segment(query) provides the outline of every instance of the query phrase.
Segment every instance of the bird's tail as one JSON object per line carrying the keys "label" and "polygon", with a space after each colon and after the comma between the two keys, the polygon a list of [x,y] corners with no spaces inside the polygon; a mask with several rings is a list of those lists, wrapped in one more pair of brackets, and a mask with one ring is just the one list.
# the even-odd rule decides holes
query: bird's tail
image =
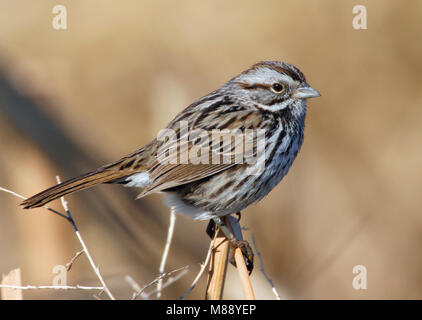
{"label": "bird's tail", "polygon": [[27,199],[20,204],[26,209],[41,207],[53,200],[70,193],[79,191],[101,183],[111,182],[122,177],[127,176],[127,173],[117,170],[102,168],[71,179],[47,189]]}

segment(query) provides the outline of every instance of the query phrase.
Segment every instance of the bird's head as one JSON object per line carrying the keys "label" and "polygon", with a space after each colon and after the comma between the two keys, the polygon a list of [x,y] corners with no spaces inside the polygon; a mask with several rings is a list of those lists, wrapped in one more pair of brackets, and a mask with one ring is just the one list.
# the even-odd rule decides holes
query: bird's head
{"label": "bird's head", "polygon": [[[292,112],[304,112],[306,107],[305,99],[321,96],[320,93],[311,87],[306,81],[302,72],[294,66],[284,62],[274,61],[264,61],[256,64],[233,79],[227,84],[237,91],[242,100],[251,102],[257,108],[272,112],[277,112],[285,109],[290,108]],[[295,110],[303,108],[304,110]]]}

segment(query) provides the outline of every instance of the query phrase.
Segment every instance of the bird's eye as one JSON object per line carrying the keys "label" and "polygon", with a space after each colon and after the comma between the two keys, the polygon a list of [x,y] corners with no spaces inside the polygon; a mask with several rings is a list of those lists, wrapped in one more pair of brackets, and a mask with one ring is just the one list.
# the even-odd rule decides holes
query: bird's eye
{"label": "bird's eye", "polygon": [[278,83],[274,83],[272,86],[272,90],[277,93],[279,93],[283,91],[284,89],[284,85],[280,83],[276,82]]}

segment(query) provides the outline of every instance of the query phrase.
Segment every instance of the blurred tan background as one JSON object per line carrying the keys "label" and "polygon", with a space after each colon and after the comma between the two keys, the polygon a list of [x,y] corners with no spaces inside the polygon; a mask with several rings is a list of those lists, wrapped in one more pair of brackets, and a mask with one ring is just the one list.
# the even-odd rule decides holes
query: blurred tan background
{"label": "blurred tan background", "polygon": [[[56,174],[66,179],[112,161],[136,149],[150,140],[185,106],[216,88],[257,61],[271,59],[286,61],[300,67],[311,85],[322,93],[322,97],[309,101],[305,142],[291,172],[267,198],[243,212],[242,225],[248,227],[247,238],[254,234],[267,271],[284,299],[332,299],[422,299],[422,234],[421,195],[422,44],[421,40],[422,1],[265,1],[66,1],[0,0],[0,185],[28,196],[54,184]],[[168,225],[168,211],[159,195],[134,202],[136,192],[119,186],[106,185],[67,197],[74,217],[111,290],[119,299],[131,298],[131,289],[123,277],[129,273],[141,286],[156,278]],[[51,285],[54,265],[67,263],[80,246],[67,222],[42,209],[26,212],[18,207],[19,199],[0,192],[0,274],[17,267],[22,269],[24,284]],[[190,273],[164,291],[164,299],[177,298],[187,290],[205,257],[209,241],[204,231],[207,224],[178,216],[174,239],[166,271],[189,264]],[[81,256],[68,275],[68,284],[97,285],[97,281],[85,258]],[[29,299],[93,299],[91,292],[27,291],[23,297]],[[252,278],[258,299],[274,299],[271,290],[261,273],[257,262]],[[359,31],[352,28],[352,7],[357,4],[365,4],[368,14],[368,29]],[[238,276],[230,265],[224,294],[226,299],[242,299]],[[354,265],[365,265],[368,273],[368,290],[355,290],[352,286]],[[54,30],[52,9],[57,3],[67,7],[67,30]],[[188,299],[203,299],[205,287],[205,276]],[[60,210],[60,202],[51,205]]]}

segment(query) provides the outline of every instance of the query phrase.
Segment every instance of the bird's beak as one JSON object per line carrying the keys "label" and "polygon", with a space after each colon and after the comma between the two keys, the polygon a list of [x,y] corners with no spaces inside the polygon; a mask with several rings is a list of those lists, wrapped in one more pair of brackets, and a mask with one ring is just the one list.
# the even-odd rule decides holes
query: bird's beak
{"label": "bird's beak", "polygon": [[316,90],[307,84],[304,85],[296,89],[293,93],[293,97],[297,99],[305,99],[309,98],[318,97],[322,95]]}

